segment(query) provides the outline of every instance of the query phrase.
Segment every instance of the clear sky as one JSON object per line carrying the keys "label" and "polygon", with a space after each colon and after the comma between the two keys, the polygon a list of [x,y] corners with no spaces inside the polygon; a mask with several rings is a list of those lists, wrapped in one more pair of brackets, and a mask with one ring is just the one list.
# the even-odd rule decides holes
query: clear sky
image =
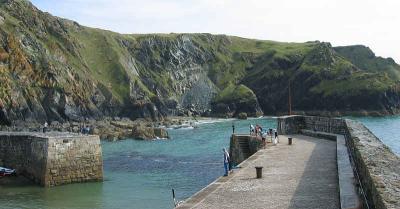
{"label": "clear sky", "polygon": [[190,33],[201,32],[217,34],[225,34],[251,38],[291,42],[301,42],[317,40],[330,42],[335,46],[361,44],[368,46],[379,56],[394,58],[400,64],[400,0],[394,0],[30,0],[37,7],[54,15],[74,20],[83,25],[100,28],[122,33],[168,33],[172,32],[179,33],[183,32]]}

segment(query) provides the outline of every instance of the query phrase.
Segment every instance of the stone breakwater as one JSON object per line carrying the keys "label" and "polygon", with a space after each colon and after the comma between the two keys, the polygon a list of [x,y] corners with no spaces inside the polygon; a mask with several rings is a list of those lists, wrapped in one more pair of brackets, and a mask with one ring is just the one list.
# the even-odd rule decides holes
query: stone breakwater
{"label": "stone breakwater", "polygon": [[351,162],[356,176],[358,176],[365,197],[364,204],[368,204],[369,208],[381,208],[385,209],[400,208],[400,158],[396,155],[362,124],[348,119],[305,116],[288,116],[278,118],[278,132],[281,134],[300,134],[307,130],[311,130],[315,132],[324,132],[344,135],[347,147],[351,157]]}
{"label": "stone breakwater", "polygon": [[22,175],[42,186],[46,187],[72,183],[92,181],[103,181],[103,166],[101,144],[98,136],[90,135],[83,135],[67,133],[54,132],[43,134],[44,133],[21,132],[0,132],[0,166],[15,168],[18,175]]}

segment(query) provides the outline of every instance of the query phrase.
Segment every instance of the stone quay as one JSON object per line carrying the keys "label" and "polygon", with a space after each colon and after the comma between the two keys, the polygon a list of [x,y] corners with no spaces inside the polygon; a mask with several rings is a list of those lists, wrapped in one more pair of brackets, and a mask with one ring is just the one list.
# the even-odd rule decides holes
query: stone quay
{"label": "stone quay", "polygon": [[[230,148],[231,162],[239,165],[227,178],[222,176],[175,208],[179,209],[194,208],[220,209],[224,208],[237,209],[253,208],[265,209],[272,208],[277,209],[290,208],[327,208],[354,209],[359,208],[382,209],[389,209],[400,208],[400,158],[396,155],[364,126],[360,123],[347,119],[310,116],[286,116],[277,118],[277,130],[279,134],[280,142],[275,147],[270,143],[263,149],[262,140],[256,137],[244,134],[233,134],[230,140]],[[262,178],[256,174],[256,168],[263,168]]]}
{"label": "stone quay", "polygon": [[84,135],[71,133],[57,132],[40,133],[36,132],[0,132],[0,166],[16,169],[17,175],[21,175],[44,187],[48,187],[79,182],[98,181],[103,181],[103,170],[102,151],[99,136],[91,135]]}

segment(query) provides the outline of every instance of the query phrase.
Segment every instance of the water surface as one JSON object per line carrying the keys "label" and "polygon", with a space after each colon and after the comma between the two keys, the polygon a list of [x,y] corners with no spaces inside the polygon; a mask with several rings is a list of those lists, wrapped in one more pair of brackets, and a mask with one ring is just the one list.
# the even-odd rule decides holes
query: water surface
{"label": "water surface", "polygon": [[[43,188],[32,185],[15,187],[0,187],[0,208],[9,209],[13,208],[74,209],[86,208],[113,209],[131,208],[136,209],[164,209],[173,208],[171,189],[175,188],[177,197],[181,200],[189,197],[210,183],[223,174],[222,155],[222,147],[229,147],[229,138],[232,132],[232,123],[236,124],[236,132],[248,133],[248,128],[250,123],[254,124],[258,123],[264,127],[276,127],[276,120],[271,118],[244,120],[220,120],[220,122],[202,124],[196,129],[169,130],[171,140],[141,141],[129,139],[116,142],[102,142],[105,182],[74,184],[50,188]],[[390,117],[370,117],[352,118],[362,122],[396,153],[400,154],[400,115]]]}
{"label": "water surface", "polygon": [[351,119],[357,120],[361,122],[377,136],[383,142],[392,149],[392,151],[398,155],[400,155],[400,116],[388,116],[384,117],[352,117]]}
{"label": "water surface", "polygon": [[92,183],[74,184],[49,188],[43,188],[35,186],[5,187],[0,187],[0,208],[8,209],[15,208],[39,208],[50,209],[57,208],[61,209],[82,208],[120,209],[124,208],[141,209],[160,209],[173,208],[171,189],[175,189],[177,198],[181,200],[187,198],[207,185],[223,174],[223,161],[222,147],[229,147],[229,138],[232,132],[232,124],[235,124],[236,132],[248,133],[250,123],[259,124],[267,128],[276,127],[276,120],[271,118],[240,120],[223,120],[213,123],[203,123],[195,129],[185,129],[169,130],[171,140],[142,141],[129,139],[116,142],[102,142],[105,181],[101,183]]}

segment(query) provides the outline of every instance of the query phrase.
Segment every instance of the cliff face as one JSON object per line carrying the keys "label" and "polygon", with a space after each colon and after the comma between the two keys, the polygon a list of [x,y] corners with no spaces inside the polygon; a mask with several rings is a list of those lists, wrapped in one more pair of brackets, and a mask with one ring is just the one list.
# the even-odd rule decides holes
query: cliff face
{"label": "cliff face", "polygon": [[222,35],[198,34],[171,34],[125,35],[82,26],[75,22],[59,18],[40,11],[26,0],[0,0],[0,122],[7,123],[16,120],[80,120],[84,118],[100,118],[106,116],[143,117],[157,120],[170,115],[182,115],[195,114],[202,115],[235,116],[242,111],[255,116],[263,113],[274,114],[287,111],[288,85],[290,80],[292,88],[293,109],[300,111],[336,111],[340,112],[361,111],[378,111],[384,113],[397,113],[400,104],[399,83],[400,68],[393,60],[376,57],[370,50],[362,46],[332,47],[327,43],[314,42],[302,43],[285,43],[246,39]]}

